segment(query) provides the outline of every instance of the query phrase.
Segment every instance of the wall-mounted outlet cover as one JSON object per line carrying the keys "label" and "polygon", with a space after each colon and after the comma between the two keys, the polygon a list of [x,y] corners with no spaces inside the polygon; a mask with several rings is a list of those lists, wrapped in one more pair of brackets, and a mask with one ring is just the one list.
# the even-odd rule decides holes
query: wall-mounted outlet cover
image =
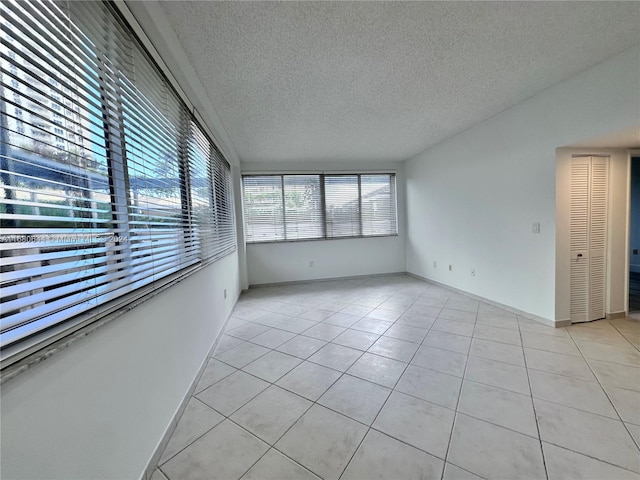
{"label": "wall-mounted outlet cover", "polygon": [[474,276],[475,278],[476,273],[475,269],[472,269],[471,272],[471,276]]}
{"label": "wall-mounted outlet cover", "polygon": [[315,261],[311,260],[309,262],[309,267],[314,267],[314,262]]}
{"label": "wall-mounted outlet cover", "polygon": [[452,271],[452,266],[450,263],[448,267],[449,271]]}
{"label": "wall-mounted outlet cover", "polygon": [[437,268],[437,262],[435,261],[433,261],[433,268]]}

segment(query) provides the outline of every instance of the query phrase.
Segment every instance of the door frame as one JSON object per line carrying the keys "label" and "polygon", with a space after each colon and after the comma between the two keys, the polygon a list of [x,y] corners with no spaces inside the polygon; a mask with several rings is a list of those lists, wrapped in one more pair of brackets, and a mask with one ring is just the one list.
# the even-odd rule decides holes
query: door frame
{"label": "door frame", "polygon": [[628,316],[630,312],[629,307],[630,272],[629,264],[630,260],[630,237],[631,233],[630,229],[631,225],[631,216],[632,212],[631,205],[631,169],[632,157],[640,157],[640,149],[628,149],[627,168],[627,190],[626,194],[627,200],[626,237],[625,242],[625,275],[624,296],[625,315]]}

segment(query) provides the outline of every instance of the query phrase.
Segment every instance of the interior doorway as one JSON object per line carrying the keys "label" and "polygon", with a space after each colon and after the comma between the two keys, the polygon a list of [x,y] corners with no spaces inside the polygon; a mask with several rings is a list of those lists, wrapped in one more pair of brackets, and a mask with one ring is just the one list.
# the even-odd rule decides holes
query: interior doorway
{"label": "interior doorway", "polygon": [[630,175],[630,208],[629,231],[629,295],[628,302],[629,314],[640,313],[640,156],[631,156]]}
{"label": "interior doorway", "polygon": [[606,312],[608,212],[609,156],[601,155],[575,155],[571,160],[570,190],[570,316],[572,323],[592,321],[605,318]]}

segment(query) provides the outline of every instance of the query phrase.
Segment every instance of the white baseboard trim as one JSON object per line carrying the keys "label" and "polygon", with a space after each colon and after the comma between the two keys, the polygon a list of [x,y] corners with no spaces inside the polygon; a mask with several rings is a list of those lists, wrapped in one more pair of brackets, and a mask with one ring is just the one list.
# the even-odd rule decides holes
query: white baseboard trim
{"label": "white baseboard trim", "polygon": [[184,397],[179,404],[167,427],[139,480],[150,480],[167,445],[179,422],[195,389],[199,382],[207,366],[210,359],[225,331],[239,297],[237,296],[226,318],[220,331],[204,359]]}
{"label": "white baseboard trim", "polygon": [[564,320],[556,321],[532,314],[492,300],[451,286],[410,272],[406,272],[409,276],[440,286],[482,302],[505,310],[525,318],[544,324],[544,325],[556,328],[566,326],[570,324],[570,320]]}
{"label": "white baseboard trim", "polygon": [[253,284],[249,285],[249,290],[257,288],[278,286],[282,286],[314,283],[347,280],[353,280],[371,278],[388,276],[407,275],[407,272],[399,271],[400,272],[395,272],[349,276],[325,278],[289,281],[269,283]]}

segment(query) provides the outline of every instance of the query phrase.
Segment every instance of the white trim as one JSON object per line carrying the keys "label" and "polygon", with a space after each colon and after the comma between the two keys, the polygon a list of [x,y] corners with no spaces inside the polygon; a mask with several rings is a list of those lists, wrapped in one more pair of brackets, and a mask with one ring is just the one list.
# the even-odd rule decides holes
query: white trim
{"label": "white trim", "polygon": [[557,328],[566,326],[570,324],[570,320],[552,320],[532,314],[486,298],[451,286],[441,282],[436,281],[420,275],[409,272],[406,272],[407,275],[445,288],[452,291],[482,302],[508,311],[515,314],[548,326]]}
{"label": "white trim", "polygon": [[312,279],[280,282],[256,284],[249,285],[249,287],[246,291],[258,288],[280,286],[308,284],[327,282],[353,280],[382,277],[388,276],[409,275],[408,272],[398,271],[400,272],[394,272],[374,274],[368,274],[351,276],[335,277],[329,277],[317,279]]}
{"label": "white trim", "polygon": [[631,217],[632,213],[631,198],[631,184],[632,180],[631,175],[632,157],[640,157],[640,149],[628,149],[627,168],[627,184],[626,201],[627,209],[626,228],[625,251],[625,263],[624,306],[626,315],[629,315],[630,311],[629,299],[630,289],[630,273],[631,269],[630,258],[631,236]]}
{"label": "white trim", "polygon": [[367,169],[363,170],[357,169],[333,170],[298,170],[300,169],[292,170],[273,169],[275,170],[241,170],[241,176],[257,176],[262,175],[266,176],[275,175],[273,176],[282,175],[341,175],[358,174],[362,175],[373,174],[393,174],[397,176],[399,170],[391,169]]}

